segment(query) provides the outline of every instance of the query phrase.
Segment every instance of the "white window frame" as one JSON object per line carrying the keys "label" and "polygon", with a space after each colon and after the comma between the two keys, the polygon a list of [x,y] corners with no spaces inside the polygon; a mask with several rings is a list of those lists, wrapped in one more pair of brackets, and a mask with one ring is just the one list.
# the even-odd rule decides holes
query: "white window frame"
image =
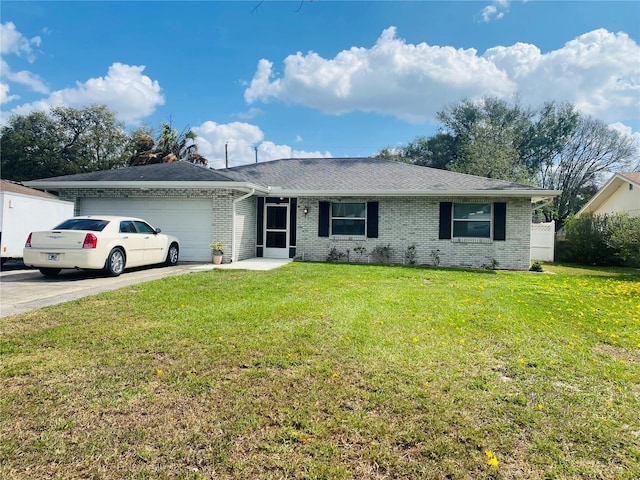
{"label": "white window frame", "polygon": [[[456,202],[458,203],[453,203],[451,217],[452,218],[451,233],[452,239],[456,239],[466,241],[479,241],[477,242],[491,241],[493,237],[493,202],[483,203]],[[455,226],[456,222],[466,222],[464,223],[476,222],[489,223],[489,231],[488,236],[457,236],[455,233]],[[456,206],[463,206],[461,205],[469,206],[473,206],[477,208],[488,206],[489,208],[489,219],[481,218],[477,219],[471,218],[456,218]]]}
{"label": "white window frame", "polygon": [[[331,234],[332,236],[345,237],[365,237],[367,230],[367,201],[345,201],[343,202],[330,202],[330,213],[329,217]],[[342,205],[344,204],[359,204],[363,205],[363,217],[341,217],[333,215],[333,205]],[[362,233],[334,233],[334,220],[339,220],[362,221],[363,229]]]}

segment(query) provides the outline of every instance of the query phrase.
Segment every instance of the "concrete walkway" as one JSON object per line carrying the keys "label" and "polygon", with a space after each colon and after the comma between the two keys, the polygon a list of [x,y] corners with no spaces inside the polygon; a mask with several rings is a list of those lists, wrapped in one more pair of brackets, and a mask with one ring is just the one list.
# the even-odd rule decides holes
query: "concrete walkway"
{"label": "concrete walkway", "polygon": [[234,269],[257,270],[271,270],[292,262],[292,259],[282,259],[260,258],[252,258],[250,259],[242,260],[235,262],[227,263],[219,265],[207,264],[194,265],[191,270],[196,271],[216,269],[218,268],[223,269]]}

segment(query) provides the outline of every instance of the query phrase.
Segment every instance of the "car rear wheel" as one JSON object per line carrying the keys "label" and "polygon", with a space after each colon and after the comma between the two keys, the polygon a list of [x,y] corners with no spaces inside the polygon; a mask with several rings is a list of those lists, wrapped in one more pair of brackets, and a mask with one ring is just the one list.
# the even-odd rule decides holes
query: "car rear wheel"
{"label": "car rear wheel", "polygon": [[54,277],[58,275],[60,273],[61,269],[57,268],[39,268],[40,273],[45,276],[48,277]]}
{"label": "car rear wheel", "polygon": [[125,256],[123,251],[119,248],[114,248],[110,252],[105,265],[105,270],[108,275],[113,276],[118,276],[124,271],[125,261]]}
{"label": "car rear wheel", "polygon": [[172,243],[169,248],[168,250],[167,257],[165,261],[165,264],[169,266],[173,266],[177,264],[178,263],[179,253],[179,248],[177,244],[176,243]]}

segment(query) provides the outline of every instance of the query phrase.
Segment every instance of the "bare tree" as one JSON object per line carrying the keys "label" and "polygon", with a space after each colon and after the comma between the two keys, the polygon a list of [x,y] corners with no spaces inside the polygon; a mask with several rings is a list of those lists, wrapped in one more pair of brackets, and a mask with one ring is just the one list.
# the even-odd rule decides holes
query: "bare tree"
{"label": "bare tree", "polygon": [[576,212],[589,198],[597,188],[603,174],[624,170],[630,166],[638,151],[638,146],[632,138],[615,131],[599,120],[583,116],[569,139],[559,154],[547,160],[541,169],[541,187],[563,191],[554,201],[555,212],[547,212],[545,216],[556,218],[559,229],[569,215]]}

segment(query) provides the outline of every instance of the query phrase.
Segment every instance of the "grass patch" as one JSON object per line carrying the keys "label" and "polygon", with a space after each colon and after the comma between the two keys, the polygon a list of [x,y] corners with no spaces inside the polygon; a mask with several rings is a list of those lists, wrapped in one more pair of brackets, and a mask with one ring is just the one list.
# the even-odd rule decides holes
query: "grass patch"
{"label": "grass patch", "polygon": [[545,264],[548,274],[467,271],[335,264],[295,263],[271,272],[217,270],[168,278],[0,320],[0,478],[366,479],[401,478],[491,479],[496,478],[570,478],[631,479],[640,477],[640,278],[634,270],[583,269]]}

